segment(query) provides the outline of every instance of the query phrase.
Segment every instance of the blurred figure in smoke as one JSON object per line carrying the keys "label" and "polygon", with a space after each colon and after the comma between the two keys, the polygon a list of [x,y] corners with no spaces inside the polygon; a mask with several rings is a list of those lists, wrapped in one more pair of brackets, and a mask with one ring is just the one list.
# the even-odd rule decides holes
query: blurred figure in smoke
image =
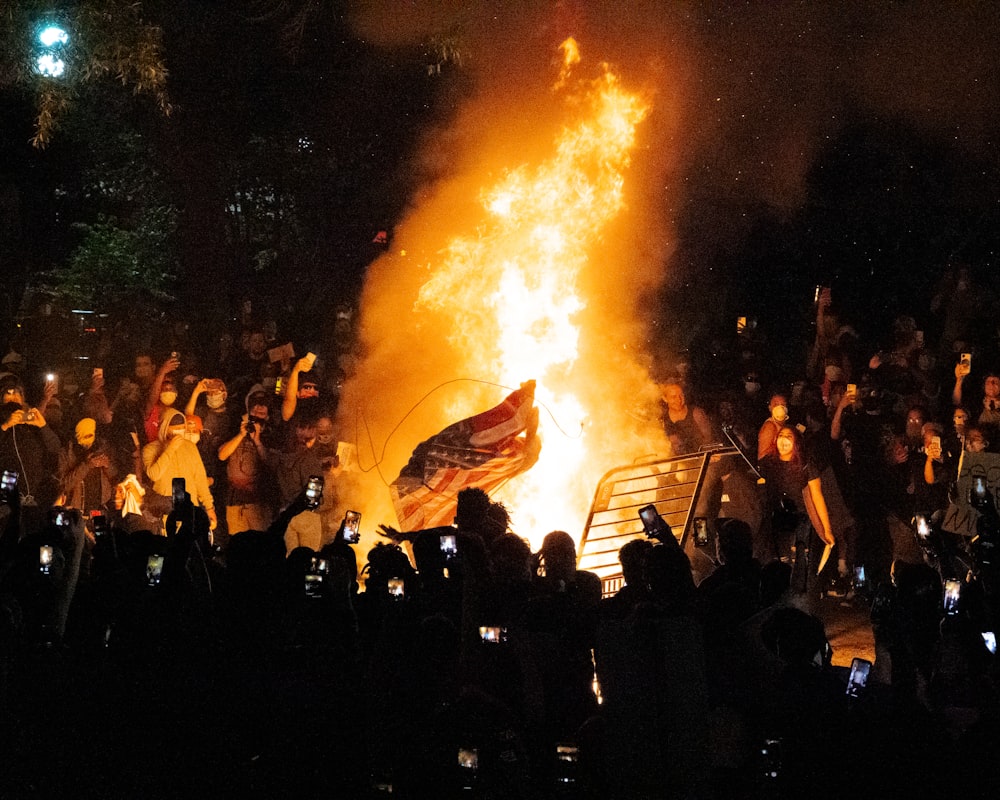
{"label": "blurred figure in smoke", "polygon": [[678,381],[669,381],[660,385],[661,393],[661,420],[665,434],[671,443],[674,456],[696,452],[701,447],[712,441],[711,423],[702,408],[687,405],[684,389]]}

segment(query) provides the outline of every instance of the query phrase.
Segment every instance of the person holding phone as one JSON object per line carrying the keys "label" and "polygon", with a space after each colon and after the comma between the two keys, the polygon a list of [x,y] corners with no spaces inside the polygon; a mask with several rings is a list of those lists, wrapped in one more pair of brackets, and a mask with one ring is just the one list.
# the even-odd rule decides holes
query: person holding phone
{"label": "person holding phone", "polygon": [[760,467],[766,482],[768,507],[772,519],[776,556],[783,559],[791,556],[792,548],[808,545],[814,530],[823,546],[822,553],[817,561],[817,575],[823,570],[836,543],[831,527],[820,475],[815,466],[803,456],[799,432],[791,426],[784,426],[779,430],[776,442],[777,455],[767,456],[761,460]]}
{"label": "person holding phone", "polygon": [[19,473],[19,487],[23,506],[45,508],[55,503],[58,493],[57,469],[61,443],[40,411],[25,404],[23,387],[17,379],[12,376],[4,378],[0,386],[0,464],[0,469]]}
{"label": "person holding phone", "polygon": [[911,455],[912,473],[912,484],[914,488],[914,508],[916,513],[930,515],[935,511],[947,507],[950,470],[947,463],[951,456],[943,448],[943,428],[936,423],[925,423],[921,431],[923,446],[920,451]]}
{"label": "person holding phone", "polygon": [[213,531],[217,524],[214,500],[209,488],[205,468],[196,444],[185,437],[186,423],[184,414],[174,409],[168,409],[160,423],[158,439],[143,447],[142,456],[146,474],[153,483],[152,490],[147,492],[145,500],[151,514],[163,517],[172,507],[173,478],[184,478],[193,503],[204,508]]}

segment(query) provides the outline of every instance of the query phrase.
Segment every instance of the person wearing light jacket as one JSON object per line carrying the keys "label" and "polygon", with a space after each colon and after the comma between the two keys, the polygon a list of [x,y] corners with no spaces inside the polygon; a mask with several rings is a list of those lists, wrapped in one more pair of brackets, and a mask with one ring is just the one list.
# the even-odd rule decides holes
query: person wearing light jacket
{"label": "person wearing light jacket", "polygon": [[167,513],[172,505],[172,483],[175,478],[183,478],[192,503],[203,507],[214,530],[217,522],[213,498],[209,489],[206,471],[196,444],[185,437],[186,429],[185,416],[182,412],[167,408],[160,422],[157,440],[146,445],[142,452],[144,466],[147,477],[152,483],[152,491],[147,493],[146,504],[153,507],[153,513]]}

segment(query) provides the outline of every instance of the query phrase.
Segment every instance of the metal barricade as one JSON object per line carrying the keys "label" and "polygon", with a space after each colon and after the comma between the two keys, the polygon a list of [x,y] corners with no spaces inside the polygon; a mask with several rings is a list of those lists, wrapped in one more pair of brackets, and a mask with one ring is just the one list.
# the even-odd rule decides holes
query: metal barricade
{"label": "metal barricade", "polygon": [[680,545],[685,547],[695,511],[697,499],[703,486],[710,461],[715,456],[743,455],[737,447],[718,445],[695,453],[669,458],[653,458],[609,470],[599,482],[581,539],[577,568],[593,572],[601,578],[605,597],[614,594],[624,582],[617,552],[627,541],[647,537],[637,511],[643,506],[652,504],[671,528]]}

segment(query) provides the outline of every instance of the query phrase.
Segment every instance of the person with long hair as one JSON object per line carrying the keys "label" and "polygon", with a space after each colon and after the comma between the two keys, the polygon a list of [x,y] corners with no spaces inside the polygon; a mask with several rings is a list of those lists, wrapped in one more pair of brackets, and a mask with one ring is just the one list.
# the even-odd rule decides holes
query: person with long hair
{"label": "person with long hair", "polygon": [[792,534],[790,544],[800,546],[809,542],[811,527],[825,546],[817,566],[817,574],[822,572],[836,543],[831,526],[819,471],[804,455],[798,430],[785,424],[778,432],[776,439],[777,454],[767,456],[761,460],[760,467],[767,486],[768,508],[772,516],[776,555],[780,558],[788,553],[778,541]]}

